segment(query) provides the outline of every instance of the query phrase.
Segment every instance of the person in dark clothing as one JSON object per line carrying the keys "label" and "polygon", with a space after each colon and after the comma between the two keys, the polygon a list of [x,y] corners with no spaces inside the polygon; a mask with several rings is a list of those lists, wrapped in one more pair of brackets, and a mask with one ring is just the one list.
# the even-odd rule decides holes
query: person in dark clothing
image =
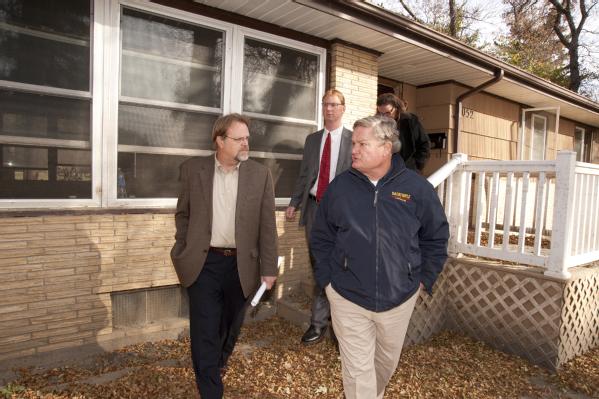
{"label": "person in dark clothing", "polygon": [[[335,89],[328,89],[323,96],[322,101],[324,128],[307,136],[305,142],[300,170],[290,202],[286,212],[286,217],[288,221],[294,220],[297,210],[301,208],[300,226],[305,226],[306,242],[309,242],[310,233],[318,204],[330,181],[351,166],[351,131],[343,127],[342,120],[345,109],[345,100],[343,94]],[[330,312],[328,300],[323,290],[315,287],[312,298],[312,314],[309,327],[301,338],[301,343],[307,345],[318,343],[323,340],[329,324]],[[313,265],[313,258],[310,253],[310,261]],[[327,142],[329,147],[326,152]]]}
{"label": "person in dark clothing", "polygon": [[417,115],[407,112],[407,102],[391,93],[383,93],[377,99],[377,115],[389,117],[395,120],[400,134],[400,140],[402,144],[400,154],[404,161],[407,168],[417,171],[421,173],[430,155],[430,140],[418,118]]}

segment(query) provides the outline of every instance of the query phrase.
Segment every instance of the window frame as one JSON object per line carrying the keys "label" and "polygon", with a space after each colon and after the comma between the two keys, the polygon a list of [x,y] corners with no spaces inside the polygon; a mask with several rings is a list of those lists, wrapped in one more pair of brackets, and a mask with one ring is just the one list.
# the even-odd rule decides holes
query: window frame
{"label": "window frame", "polygon": [[110,43],[114,44],[107,47],[111,54],[109,64],[107,68],[110,82],[108,89],[107,111],[105,115],[106,136],[105,140],[105,161],[103,171],[103,196],[102,203],[111,208],[134,208],[139,207],[148,208],[155,207],[160,208],[176,206],[177,198],[117,198],[117,191],[118,157],[119,149],[126,149],[132,151],[137,149],[141,152],[152,154],[181,155],[209,155],[213,151],[176,148],[135,146],[118,144],[118,122],[119,104],[148,105],[155,105],[170,109],[182,111],[206,111],[213,113],[220,109],[203,106],[121,96],[121,62],[122,32],[120,28],[122,10],[126,8],[149,13],[220,31],[224,33],[224,57],[221,107],[218,114],[229,112],[229,98],[231,79],[231,69],[232,47],[229,39],[232,34],[232,25],[227,23],[191,13],[156,4],[135,0],[110,0],[110,24],[114,27]]}
{"label": "window frame", "polygon": [[578,162],[586,162],[588,161],[584,161],[585,154],[585,141],[586,129],[583,127],[579,126],[575,126],[574,137],[574,149],[576,149],[577,134],[578,135],[579,133],[581,137],[580,140],[580,149],[581,149],[580,153],[577,153],[577,158],[576,156]]}
{"label": "window frame", "polygon": [[[220,112],[224,114],[242,111],[244,43],[246,37],[313,54],[319,57],[315,99],[315,121],[284,117],[247,113],[250,118],[255,117],[265,120],[298,124],[302,126],[313,126],[315,131],[321,129],[323,121],[320,101],[326,82],[326,69],[327,49],[295,40],[170,7],[141,0],[111,0],[105,1],[89,0],[91,5],[90,26],[90,40],[89,91],[81,91],[0,80],[0,87],[27,93],[42,93],[64,97],[87,99],[90,103],[90,143],[80,141],[10,137],[10,144],[39,143],[65,144],[67,148],[82,149],[91,147],[91,199],[0,199],[0,210],[12,208],[49,209],[82,208],[100,209],[105,208],[172,208],[176,206],[177,198],[117,198],[118,148],[132,150],[140,149],[147,153],[182,155],[210,155],[214,150],[194,150],[178,148],[150,147],[138,147],[118,144],[118,115],[120,103],[156,105],[177,110],[210,111],[209,107],[133,98],[120,95],[121,65],[121,34],[120,21],[123,7],[182,21],[188,23],[222,31],[224,35],[224,62],[222,76],[222,96]],[[250,152],[253,157],[301,160],[303,155],[256,151]],[[290,198],[276,198],[277,207],[287,205]]]}
{"label": "window frame", "polygon": [[[317,95],[315,103],[316,107],[315,114],[315,123],[304,119],[262,114],[251,112],[243,112],[247,117],[276,122],[282,122],[306,126],[314,126],[314,131],[319,131],[323,125],[322,105],[320,100],[324,92],[326,65],[326,54],[327,50],[316,46],[252,29],[247,27],[235,26],[234,29],[234,65],[240,65],[234,72],[233,77],[234,87],[231,102],[231,109],[236,110],[232,112],[242,112],[243,104],[243,80],[244,58],[244,47],[245,39],[248,38],[269,43],[278,46],[314,54],[319,57],[319,68],[316,91]],[[303,155],[299,154],[276,153],[259,151],[252,151],[250,146],[250,156],[255,157],[294,160],[302,161]],[[275,206],[288,206],[291,197],[275,197]]]}
{"label": "window frame", "polygon": [[[111,0],[111,26],[116,27],[112,43],[118,43],[110,48],[112,62],[106,68],[112,81],[107,96],[109,100],[110,118],[106,118],[105,123],[108,132],[105,138],[105,160],[103,174],[103,196],[102,203],[111,208],[152,208],[176,207],[177,198],[117,198],[117,189],[116,184],[117,174],[118,148],[135,150],[134,146],[118,145],[118,106],[123,98],[120,94],[120,84],[121,40],[120,19],[123,7],[151,13],[168,18],[178,19],[189,23],[223,31],[225,35],[225,62],[223,70],[223,84],[222,113],[242,112],[243,68],[244,55],[243,47],[245,36],[277,45],[314,54],[319,57],[319,68],[316,92],[316,123],[301,119],[245,113],[249,117],[261,117],[266,120],[279,121],[313,126],[316,132],[322,124],[322,112],[320,98],[324,90],[326,67],[326,49],[279,36],[160,5],[137,0]],[[189,150],[176,148],[154,147],[143,147],[143,152],[178,155],[211,155],[213,150]],[[258,151],[250,151],[250,156],[302,160],[301,154],[276,154]],[[162,101],[133,99],[126,97],[127,103],[139,103],[166,106],[175,105]],[[177,104],[176,110],[206,110],[207,107]],[[289,197],[275,198],[276,206],[288,205]]]}
{"label": "window frame", "polygon": [[[101,82],[95,77],[103,75],[103,40],[104,27],[97,22],[104,19],[105,2],[89,0],[90,4],[89,69],[89,90],[85,91],[10,81],[0,80],[0,88],[12,90],[27,94],[42,94],[66,98],[85,100],[89,102],[90,110],[90,118],[89,122],[90,136],[89,142],[78,140],[49,139],[20,136],[0,136],[0,144],[35,146],[51,146],[61,145],[68,149],[90,149],[91,155],[91,198],[82,198],[72,199],[66,198],[48,199],[0,199],[0,209],[14,208],[18,209],[33,208],[70,208],[93,207],[101,206],[101,184],[102,180],[101,167],[101,159],[102,147],[101,143],[102,119],[102,97]],[[63,39],[57,34],[37,34],[32,29],[18,29],[23,33],[51,40],[69,42],[75,40]]]}
{"label": "window frame", "polygon": [[595,140],[595,134],[599,134],[599,133],[593,131],[587,127],[583,126],[575,126],[574,141],[574,150],[576,146],[577,135],[580,134],[581,136],[581,151],[580,155],[577,151],[577,156],[576,160],[579,162],[592,163],[593,152],[593,148]]}

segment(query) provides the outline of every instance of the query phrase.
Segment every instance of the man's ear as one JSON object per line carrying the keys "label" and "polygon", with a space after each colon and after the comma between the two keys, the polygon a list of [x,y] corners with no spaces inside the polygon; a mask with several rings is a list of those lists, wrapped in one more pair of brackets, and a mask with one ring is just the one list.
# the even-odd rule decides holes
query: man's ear
{"label": "man's ear", "polygon": [[385,147],[388,153],[392,155],[393,153],[393,143],[388,141],[385,142]]}

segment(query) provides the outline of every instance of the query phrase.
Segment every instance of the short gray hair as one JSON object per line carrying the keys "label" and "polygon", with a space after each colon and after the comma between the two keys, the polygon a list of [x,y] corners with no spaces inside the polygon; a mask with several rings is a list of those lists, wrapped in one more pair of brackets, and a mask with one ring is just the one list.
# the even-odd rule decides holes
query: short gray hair
{"label": "short gray hair", "polygon": [[392,153],[396,153],[400,151],[401,147],[401,143],[399,137],[399,133],[397,127],[397,123],[391,118],[383,116],[370,116],[357,120],[353,126],[353,130],[357,127],[372,128],[373,133],[376,138],[381,141],[388,141],[392,143]]}

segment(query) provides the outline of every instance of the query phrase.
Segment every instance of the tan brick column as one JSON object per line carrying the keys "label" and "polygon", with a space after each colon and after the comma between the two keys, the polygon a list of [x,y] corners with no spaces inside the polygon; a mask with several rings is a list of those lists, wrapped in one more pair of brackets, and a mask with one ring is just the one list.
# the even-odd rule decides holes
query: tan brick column
{"label": "tan brick column", "polygon": [[378,54],[372,52],[365,49],[360,49],[345,43],[333,43],[331,50],[331,66],[330,87],[338,89],[344,94],[346,101],[346,111],[343,120],[344,126],[351,128],[356,120],[374,114],[376,105],[378,73]]}

